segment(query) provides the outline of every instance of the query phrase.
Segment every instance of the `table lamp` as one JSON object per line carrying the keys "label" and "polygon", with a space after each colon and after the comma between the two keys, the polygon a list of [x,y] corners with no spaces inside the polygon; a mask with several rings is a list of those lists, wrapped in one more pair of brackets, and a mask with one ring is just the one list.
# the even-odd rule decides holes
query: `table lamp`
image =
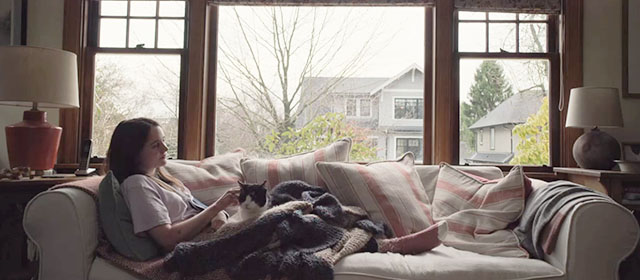
{"label": "table lamp", "polygon": [[619,159],[621,154],[620,147],[616,139],[610,135],[598,129],[600,127],[623,127],[623,121],[618,91],[616,88],[600,87],[582,87],[571,89],[566,123],[566,127],[585,128],[592,128],[591,131],[585,133],[576,140],[573,146],[573,155],[578,165],[582,168],[589,169],[610,170],[615,164],[614,160]]}
{"label": "table lamp", "polygon": [[23,113],[23,121],[12,125],[8,125],[5,129],[9,163],[11,167],[29,167],[37,172],[53,168],[56,161],[62,128],[52,125],[46,121],[46,112],[38,110],[38,108],[75,108],[79,107],[77,59],[74,53],[57,49],[53,49],[24,46],[2,46],[0,50],[0,105],[32,107]]}

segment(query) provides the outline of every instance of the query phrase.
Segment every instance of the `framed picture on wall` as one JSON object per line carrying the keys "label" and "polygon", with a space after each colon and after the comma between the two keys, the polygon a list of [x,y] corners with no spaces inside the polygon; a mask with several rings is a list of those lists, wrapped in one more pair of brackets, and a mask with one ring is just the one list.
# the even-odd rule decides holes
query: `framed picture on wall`
{"label": "framed picture on wall", "polygon": [[622,86],[621,88],[623,97],[632,98],[640,98],[640,67],[640,0],[622,0],[622,7]]}
{"label": "framed picture on wall", "polygon": [[26,16],[27,0],[4,0],[0,2],[0,45],[22,45],[26,44]]}

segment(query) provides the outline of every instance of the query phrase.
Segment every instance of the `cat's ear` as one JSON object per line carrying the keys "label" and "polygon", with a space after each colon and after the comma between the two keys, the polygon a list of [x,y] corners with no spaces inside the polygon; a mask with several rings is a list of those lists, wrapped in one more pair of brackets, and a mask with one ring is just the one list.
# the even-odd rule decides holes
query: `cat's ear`
{"label": "cat's ear", "polygon": [[239,181],[237,181],[238,185],[242,188],[240,189],[245,189],[246,187],[246,186],[243,182]]}
{"label": "cat's ear", "polygon": [[267,182],[267,180],[263,180],[265,181],[261,184],[261,186],[265,186]]}

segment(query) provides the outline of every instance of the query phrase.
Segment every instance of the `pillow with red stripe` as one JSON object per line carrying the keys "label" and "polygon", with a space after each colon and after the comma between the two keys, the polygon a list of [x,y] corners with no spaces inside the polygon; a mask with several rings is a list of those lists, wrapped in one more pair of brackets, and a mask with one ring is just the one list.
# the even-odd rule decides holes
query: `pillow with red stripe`
{"label": "pillow with red stripe", "polygon": [[515,166],[508,175],[500,179],[490,180],[458,170],[443,162],[439,172],[433,204],[433,218],[435,222],[446,221],[447,225],[447,232],[441,240],[443,244],[459,249],[488,255],[510,257],[528,257],[528,252],[520,246],[517,238],[513,231],[507,228],[509,224],[519,219],[524,209],[525,203],[525,188],[527,180],[521,166]]}
{"label": "pillow with red stripe", "polygon": [[408,152],[396,161],[385,161],[372,163],[365,165],[354,163],[336,163],[320,162],[315,165],[322,178],[327,184],[329,191],[339,199],[344,205],[357,206],[366,210],[372,220],[385,223],[390,226],[395,236],[402,236],[423,230],[432,224],[429,201],[420,179],[414,167],[414,153]]}
{"label": "pillow with red stripe", "polygon": [[193,165],[182,163],[178,161],[168,161],[165,167],[170,174],[178,179],[190,190],[194,197],[206,204],[210,205],[223,195],[227,190],[238,186],[237,181],[243,180],[240,164],[241,159],[245,156],[243,149],[239,149],[233,152],[206,158]]}
{"label": "pillow with red stripe", "polygon": [[323,148],[313,151],[277,159],[243,159],[241,163],[241,167],[244,178],[247,183],[260,183],[267,181],[267,187],[271,188],[281,182],[291,180],[301,180],[313,185],[325,187],[324,181],[321,180],[315,168],[316,162],[345,162],[349,160],[349,155],[351,148],[351,139],[345,138],[337,141]]}

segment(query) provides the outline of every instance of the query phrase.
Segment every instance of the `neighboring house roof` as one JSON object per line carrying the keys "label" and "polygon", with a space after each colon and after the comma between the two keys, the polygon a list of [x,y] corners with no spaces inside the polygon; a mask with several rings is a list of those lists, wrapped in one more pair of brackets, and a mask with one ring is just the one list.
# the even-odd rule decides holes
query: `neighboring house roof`
{"label": "neighboring house roof", "polygon": [[542,91],[532,91],[534,90],[515,94],[500,104],[493,110],[470,126],[469,129],[476,129],[506,124],[518,124],[526,122],[527,118],[538,111],[545,95]]}
{"label": "neighboring house roof", "polygon": [[476,153],[470,158],[464,160],[466,160],[471,162],[480,163],[507,163],[513,158],[514,154],[512,153]]}
{"label": "neighboring house roof", "polygon": [[399,79],[407,73],[411,71],[415,71],[416,70],[420,72],[421,73],[423,73],[423,71],[418,65],[414,63],[405,69],[395,76],[389,79],[379,86],[371,91],[370,94],[373,95],[382,90],[391,84]]}
{"label": "neighboring house roof", "polygon": [[390,78],[357,77],[342,78],[344,79],[336,82],[337,77],[305,77],[303,84],[303,90],[309,92],[314,92],[327,86],[334,83],[331,93],[358,93],[367,94]]}

